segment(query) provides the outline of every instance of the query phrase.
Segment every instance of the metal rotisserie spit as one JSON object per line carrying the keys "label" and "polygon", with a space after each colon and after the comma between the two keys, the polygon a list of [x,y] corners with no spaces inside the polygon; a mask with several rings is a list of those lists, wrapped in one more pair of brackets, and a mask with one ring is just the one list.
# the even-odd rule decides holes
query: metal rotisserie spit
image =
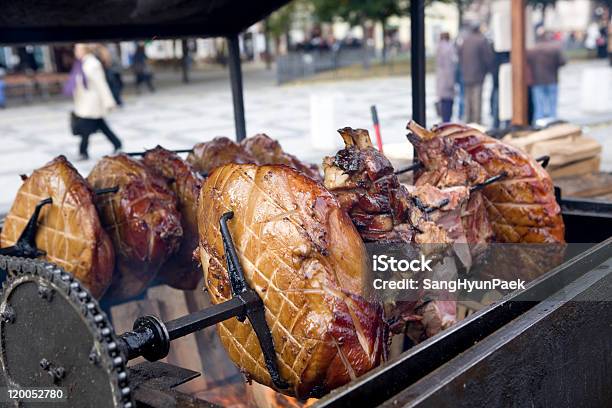
{"label": "metal rotisserie spit", "polygon": [[[563,264],[530,283],[526,290],[510,294],[503,299],[469,316],[462,321],[320,399],[316,406],[344,406],[367,399],[374,406],[459,404],[466,406],[500,398],[506,388],[499,379],[518,378],[536,369],[546,374],[545,386],[561,380],[566,374],[557,367],[564,352],[579,351],[570,371],[592,379],[604,373],[610,351],[608,322],[612,312],[608,297],[612,286],[612,241],[607,237],[612,229],[612,205],[582,200],[561,200],[568,242],[600,242],[579,247],[585,251],[567,254]],[[0,256],[0,269],[8,273],[0,306],[2,341],[0,345],[2,369],[8,382],[30,387],[67,387],[77,406],[166,406],[170,400],[178,406],[212,406],[207,402],[171,389],[200,374],[156,361],[164,357],[175,339],[227,319],[248,318],[257,332],[270,374],[279,388],[284,386],[278,375],[273,343],[264,317],[261,298],[246,284],[227,225],[233,214],[227,213],[220,219],[219,230],[223,236],[233,294],[232,300],[166,323],[153,316],[145,316],[134,323],[134,330],[120,335],[114,332],[112,325],[96,301],[77,280],[57,266],[23,257],[34,254],[27,244],[29,235],[35,232],[36,223],[23,233],[23,240],[12,251],[21,257]],[[566,391],[579,392],[596,405],[611,398],[597,381],[590,381],[588,387]],[[515,370],[510,361],[518,350],[525,355],[533,354],[532,363]],[[577,348],[577,333],[581,333],[594,349]],[[150,361],[127,368],[127,361],[142,355]],[[527,396],[534,385],[523,383],[519,391]],[[554,337],[558,349],[550,350],[545,346]],[[496,375],[482,373],[483,368],[494,371]],[[484,386],[489,390],[486,396],[480,392]]]}

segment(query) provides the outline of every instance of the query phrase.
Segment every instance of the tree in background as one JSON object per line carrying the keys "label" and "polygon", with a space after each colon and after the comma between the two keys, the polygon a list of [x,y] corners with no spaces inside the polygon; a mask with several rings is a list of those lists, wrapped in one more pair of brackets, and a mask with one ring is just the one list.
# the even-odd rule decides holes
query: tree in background
{"label": "tree in background", "polygon": [[387,55],[386,32],[388,19],[393,16],[397,16],[406,14],[409,0],[310,0],[312,5],[313,13],[319,21],[332,23],[337,20],[343,21],[347,23],[352,27],[361,26],[364,33],[364,44],[366,40],[367,25],[368,21],[380,22],[382,27],[382,59],[385,64]]}
{"label": "tree in background", "polygon": [[275,53],[280,54],[281,39],[283,39],[286,45],[286,50],[289,51],[292,46],[290,31],[300,25],[305,26],[312,9],[310,0],[294,0],[272,13],[264,22],[264,33],[267,41],[271,38],[275,40],[276,48]]}
{"label": "tree in background", "polygon": [[264,24],[265,30],[265,41],[268,42],[270,38],[275,39],[276,48],[275,53],[279,55],[279,49],[281,41],[281,38],[284,38],[287,46],[287,51],[290,46],[290,37],[289,33],[291,29],[295,16],[299,1],[293,1],[274,12],[267,18]]}

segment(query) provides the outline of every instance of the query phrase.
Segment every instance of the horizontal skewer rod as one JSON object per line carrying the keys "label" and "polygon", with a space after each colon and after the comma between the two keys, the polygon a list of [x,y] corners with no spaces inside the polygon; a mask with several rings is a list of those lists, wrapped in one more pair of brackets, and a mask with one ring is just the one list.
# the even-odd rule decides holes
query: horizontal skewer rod
{"label": "horizontal skewer rod", "polygon": [[114,193],[118,192],[119,188],[118,186],[114,186],[114,187],[105,188],[94,190],[95,195],[99,195],[103,194]]}
{"label": "horizontal skewer rod", "polygon": [[[189,153],[193,152],[193,149],[191,148],[187,149],[180,149],[168,150],[174,153]],[[132,152],[124,153],[128,156],[143,156],[146,152],[147,151],[143,151],[141,152]]]}
{"label": "horizontal skewer rod", "polygon": [[491,177],[487,179],[483,182],[478,184],[476,184],[470,187],[470,192],[472,192],[480,190],[487,186],[504,178],[508,176],[508,172],[504,171],[499,174],[495,176]]}
{"label": "horizontal skewer rod", "polygon": [[[421,169],[423,166],[422,162],[416,162],[406,167],[400,169],[394,172],[395,175],[397,175]],[[550,160],[550,156],[546,155],[544,155],[534,159],[541,164],[544,169],[548,166]]]}
{"label": "horizontal skewer rod", "polygon": [[253,306],[260,301],[258,296],[252,296],[253,292],[246,292],[243,294],[232,297],[230,300],[214,305],[188,315],[166,322],[166,326],[171,340],[179,338],[234,317],[238,317],[246,315],[247,308],[252,304]]}
{"label": "horizontal skewer rod", "polygon": [[242,294],[233,297],[227,301],[201,310],[164,323],[158,318],[154,316],[145,316],[136,320],[133,330],[126,332],[119,336],[119,346],[128,360],[142,356],[150,361],[156,361],[166,357],[169,351],[171,341],[185,336],[211,326],[231,318],[245,316],[249,308],[261,303],[260,298],[252,291],[248,291]]}
{"label": "horizontal skewer rod", "polygon": [[397,175],[405,173],[412,171],[418,170],[423,167],[423,164],[422,163],[417,161],[417,162],[414,163],[404,168],[398,170],[393,173],[396,175]]}

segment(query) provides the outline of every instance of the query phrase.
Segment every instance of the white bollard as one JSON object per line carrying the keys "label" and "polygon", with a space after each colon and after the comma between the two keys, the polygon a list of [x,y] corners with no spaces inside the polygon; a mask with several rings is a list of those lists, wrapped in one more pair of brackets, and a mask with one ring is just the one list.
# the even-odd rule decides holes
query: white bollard
{"label": "white bollard", "polygon": [[513,96],[512,77],[512,68],[510,63],[505,63],[500,66],[498,80],[499,78],[499,89],[498,93],[499,97],[499,117],[500,121],[508,121],[512,119],[513,111],[513,107],[512,100]]}
{"label": "white bollard", "polygon": [[335,106],[342,96],[337,93],[319,93],[310,95],[310,116],[311,144],[314,149],[326,151],[332,151],[336,150],[342,146],[341,139],[337,133],[337,127]]}
{"label": "white bollard", "polygon": [[583,111],[588,112],[600,113],[609,111],[610,95],[612,88],[612,68],[606,67],[585,68],[582,73],[581,86],[581,107]]}

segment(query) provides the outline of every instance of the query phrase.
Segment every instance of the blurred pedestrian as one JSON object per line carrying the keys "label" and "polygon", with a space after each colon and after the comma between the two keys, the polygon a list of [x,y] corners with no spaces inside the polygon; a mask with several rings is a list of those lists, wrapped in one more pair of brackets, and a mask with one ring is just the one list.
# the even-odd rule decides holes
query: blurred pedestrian
{"label": "blurred pedestrian", "polygon": [[118,137],[113,133],[104,119],[109,110],[115,107],[116,103],[107,82],[102,64],[96,57],[93,52],[96,46],[84,44],[76,44],[74,50],[75,60],[67,82],[64,88],[64,93],[72,96],[74,100],[74,110],[71,114],[71,126],[73,134],[81,137],[81,142],[79,148],[80,159],[85,160],[89,159],[88,150],[89,137],[99,131],[103,133],[113,145],[115,152],[121,148],[122,144]]}
{"label": "blurred pedestrian", "polygon": [[[458,116],[458,120],[463,121],[465,118],[465,89],[463,79],[463,75],[461,69],[461,64],[457,62],[456,67],[455,78],[455,82],[457,86],[457,98]],[[459,32],[456,39],[455,44],[455,50],[459,49],[463,41],[465,34],[465,28],[462,27]]]}
{"label": "blurred pedestrian", "polygon": [[485,76],[489,72],[493,62],[493,54],[492,49],[486,38],[480,31],[479,25],[474,24],[465,36],[459,49],[459,58],[465,90],[465,102],[466,116],[465,121],[469,123],[481,123],[482,101],[482,89]]}
{"label": "blurred pedestrian", "polygon": [[607,57],[608,41],[608,29],[606,26],[602,26],[599,31],[600,33],[599,37],[596,39],[597,53],[597,57],[603,59]]}
{"label": "blurred pedestrian", "polygon": [[28,45],[28,46],[17,47],[17,54],[19,58],[19,63],[15,69],[19,72],[23,72],[27,74],[36,74],[39,69],[39,65],[36,59],[33,46]]}
{"label": "blurred pedestrian", "polygon": [[457,64],[455,75],[455,82],[458,88],[457,100],[458,110],[458,120],[465,120],[465,89],[460,64]]}
{"label": "blurred pedestrian", "polygon": [[95,54],[102,64],[105,72],[105,76],[114,99],[118,106],[123,106],[122,96],[123,84],[121,73],[122,69],[117,54],[112,52],[110,48],[101,44],[95,49]]}
{"label": "blurred pedestrian", "polygon": [[147,86],[151,93],[155,91],[153,83],[153,75],[149,67],[146,54],[145,47],[143,43],[139,43],[134,54],[132,58],[132,69],[135,75],[136,86],[137,92],[140,92],[140,88],[143,83]]}
{"label": "blurred pedestrian", "polygon": [[453,101],[455,94],[455,77],[457,62],[457,54],[454,45],[450,40],[450,36],[448,32],[442,32],[440,38],[436,52],[436,90],[438,101],[437,100],[439,114],[443,122],[450,122],[453,109]]}
{"label": "blurred pedestrian", "polygon": [[506,124],[500,120],[499,109],[499,72],[502,65],[510,62],[510,53],[506,51],[498,52],[493,48],[494,61],[491,72],[492,78],[492,87],[490,99],[491,117],[492,115],[493,122],[492,129],[498,129],[506,127]]}
{"label": "blurred pedestrian", "polygon": [[586,30],[586,37],[584,41],[584,45],[591,54],[596,54],[597,44],[597,40],[600,35],[599,27],[596,21],[592,21],[588,26]]}
{"label": "blurred pedestrian", "polygon": [[610,22],[608,25],[608,47],[607,52],[608,50],[609,63],[611,67],[612,65],[612,17],[611,15]]}
{"label": "blurred pedestrian", "polygon": [[4,65],[0,64],[0,109],[4,109],[6,107],[5,90],[5,83],[4,79],[6,72]]}
{"label": "blurred pedestrian", "polygon": [[527,52],[527,60],[531,74],[532,84],[531,88],[534,110],[533,121],[536,122],[544,118],[552,120],[557,119],[558,84],[558,76],[559,68],[564,65],[566,61],[563,55],[559,41],[553,41],[547,32],[539,32],[535,46]]}

